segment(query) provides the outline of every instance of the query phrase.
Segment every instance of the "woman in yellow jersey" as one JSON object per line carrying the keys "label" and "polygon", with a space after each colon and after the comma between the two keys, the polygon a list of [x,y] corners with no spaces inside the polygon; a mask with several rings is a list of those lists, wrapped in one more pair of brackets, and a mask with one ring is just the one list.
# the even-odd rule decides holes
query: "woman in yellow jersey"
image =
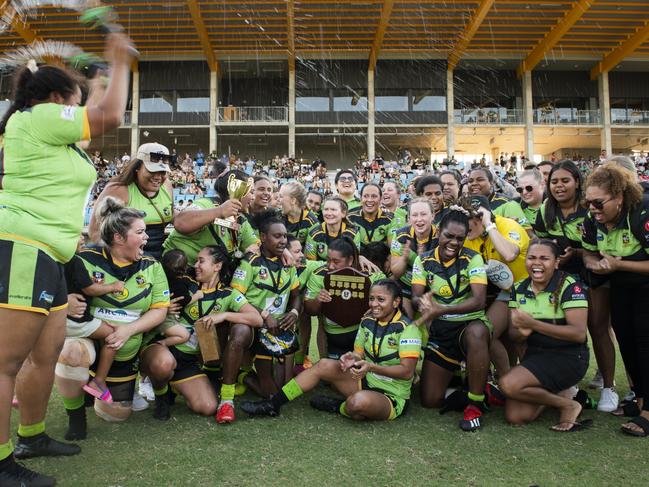
{"label": "woman in yellow jersey", "polygon": [[165,227],[173,221],[174,214],[173,199],[173,188],[171,183],[167,178],[170,160],[169,150],[163,145],[155,143],[148,143],[140,146],[135,157],[124,170],[107,185],[98,198],[89,226],[90,241],[99,242],[99,227],[97,219],[97,209],[101,207],[101,202],[108,196],[114,197],[120,200],[129,207],[143,211],[147,214],[144,219],[147,226],[147,234],[149,238],[145,251],[158,260],[162,253],[162,245],[165,239]]}
{"label": "woman in yellow jersey", "polygon": [[490,283],[487,295],[489,304],[487,315],[493,326],[493,333],[490,350],[492,360],[500,377],[510,369],[508,354],[500,338],[508,327],[508,313],[507,304],[509,300],[509,294],[508,290],[514,282],[524,279],[527,275],[525,264],[525,257],[529,241],[529,237],[523,227],[514,220],[492,214],[490,202],[485,196],[479,195],[470,197],[470,204],[478,215],[470,219],[470,230],[464,245],[469,248],[481,254],[487,267],[487,275]]}
{"label": "woman in yellow jersey", "polygon": [[[14,457],[27,458],[44,455],[71,455],[79,452],[79,447],[58,442],[45,435],[44,418],[54,375],[54,366],[65,337],[67,297],[63,266],[74,254],[83,224],[83,207],[97,175],[89,157],[75,144],[118,127],[124,114],[128,92],[131,43],[123,34],[112,34],[107,41],[106,56],[112,64],[110,79],[105,89],[101,79],[92,80],[88,105],[82,108],[80,81],[63,69],[50,66],[38,67],[32,62],[16,74],[12,104],[0,123],[0,135],[4,135],[3,150],[0,159],[0,477],[5,483],[53,485],[55,479],[36,474],[15,463]],[[14,385],[20,406],[19,440],[14,453],[9,434],[9,418]],[[16,385],[16,375],[22,365],[22,371]]]}

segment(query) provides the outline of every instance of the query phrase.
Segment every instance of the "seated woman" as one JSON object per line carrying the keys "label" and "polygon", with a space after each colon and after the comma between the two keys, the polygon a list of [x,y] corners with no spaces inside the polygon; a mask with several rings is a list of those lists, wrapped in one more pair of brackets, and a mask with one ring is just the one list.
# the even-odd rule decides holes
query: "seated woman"
{"label": "seated woman", "polygon": [[[141,357],[144,364],[150,363],[154,356],[156,361],[176,365],[171,370],[171,376],[167,381],[153,380],[156,405],[154,417],[160,420],[169,420],[171,400],[168,385],[184,397],[190,410],[205,416],[216,414],[217,400],[211,383],[202,368],[198,339],[194,329],[196,323],[201,322],[210,327],[224,327],[229,323],[238,323],[251,326],[261,326],[262,320],[259,314],[240,292],[225,285],[223,264],[229,257],[219,246],[207,246],[199,252],[194,266],[196,279],[196,286],[193,292],[200,291],[198,300],[188,303],[181,312],[178,321],[186,328],[190,335],[186,342],[173,345],[157,336],[155,341],[142,350]],[[164,325],[172,325],[177,322],[174,318],[167,318]]]}
{"label": "seated woman", "polygon": [[264,416],[277,416],[284,404],[315,388],[323,380],[329,382],[346,399],[335,399],[316,395],[311,402],[312,408],[340,414],[355,420],[390,420],[398,417],[405,412],[409,401],[413,377],[421,348],[421,336],[418,326],[414,326],[400,311],[400,287],[394,280],[377,281],[370,290],[369,311],[360,324],[354,344],[354,350],[343,354],[339,360],[323,359],[290,381],[268,400],[242,403],[241,408],[250,415]]}
{"label": "seated woman", "polygon": [[589,355],[587,344],[587,320],[588,306],[584,286],[564,272],[558,270],[560,249],[553,241],[545,239],[534,239],[529,247],[526,260],[529,277],[513,285],[509,305],[512,324],[509,331],[511,338],[518,342],[525,342],[526,350],[521,362],[500,379],[499,386],[507,398],[505,409],[506,418],[509,423],[520,425],[534,421],[546,407],[556,407],[560,413],[559,423],[550,429],[560,432],[575,431],[587,425],[586,421],[577,421],[583,406],[561,393],[581,381],[588,369]]}
{"label": "seated woman", "polygon": [[477,253],[463,246],[469,230],[470,211],[458,206],[450,206],[440,223],[438,245],[431,251],[417,257],[413,266],[412,289],[414,306],[423,314],[432,319],[421,378],[421,400],[424,407],[441,407],[448,387],[455,372],[461,368],[462,361],[466,360],[469,387],[468,400],[460,426],[465,431],[474,431],[480,428],[489,363],[489,345],[491,325],[485,313],[487,279],[482,257]]}
{"label": "seated woman", "polygon": [[[92,316],[114,327],[115,331],[103,340],[107,346],[117,351],[107,377],[106,384],[114,400],[112,404],[98,400],[94,401],[97,415],[108,421],[124,421],[130,416],[132,399],[136,381],[138,356],[144,333],[163,323],[170,305],[168,284],[162,267],[156,260],[143,255],[147,240],[143,211],[124,207],[111,197],[107,197],[100,212],[100,236],[106,247],[100,251],[94,250],[83,250],[79,255],[93,281],[109,284],[120,280],[124,283],[121,292],[92,297],[88,304]],[[86,338],[67,338],[56,367],[56,382],[69,417],[69,429],[66,437],[80,439],[86,437],[86,422],[83,387],[88,382],[89,368],[95,361],[97,344]],[[140,366],[148,369],[152,381],[156,379],[159,371],[145,360],[141,360]]]}

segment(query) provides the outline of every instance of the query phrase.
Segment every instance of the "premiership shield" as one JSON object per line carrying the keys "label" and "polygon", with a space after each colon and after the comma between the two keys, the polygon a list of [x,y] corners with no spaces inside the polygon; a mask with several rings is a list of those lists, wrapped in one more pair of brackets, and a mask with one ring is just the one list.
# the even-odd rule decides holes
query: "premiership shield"
{"label": "premiership shield", "polygon": [[333,271],[325,275],[324,280],[324,286],[331,296],[333,301],[326,303],[322,303],[321,310],[322,314],[329,319],[342,326],[346,327],[360,324],[362,318],[369,308],[369,290],[371,286],[371,281],[367,275],[353,268],[344,268],[344,269]]}

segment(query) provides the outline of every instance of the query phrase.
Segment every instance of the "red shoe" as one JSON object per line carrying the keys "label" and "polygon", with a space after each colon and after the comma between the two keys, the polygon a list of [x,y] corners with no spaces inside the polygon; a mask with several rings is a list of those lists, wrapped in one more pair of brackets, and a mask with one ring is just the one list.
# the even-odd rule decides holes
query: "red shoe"
{"label": "red shoe", "polygon": [[220,405],[217,410],[215,418],[217,423],[222,424],[227,424],[231,423],[235,421],[235,414],[233,404],[229,402],[225,402]]}
{"label": "red shoe", "polygon": [[485,393],[487,400],[487,404],[490,406],[494,406],[505,407],[506,397],[494,384],[486,383]]}
{"label": "red shoe", "polygon": [[478,430],[481,426],[481,422],[482,412],[477,406],[470,404],[465,408],[463,420],[460,421],[459,425],[462,430],[469,432],[473,432]]}

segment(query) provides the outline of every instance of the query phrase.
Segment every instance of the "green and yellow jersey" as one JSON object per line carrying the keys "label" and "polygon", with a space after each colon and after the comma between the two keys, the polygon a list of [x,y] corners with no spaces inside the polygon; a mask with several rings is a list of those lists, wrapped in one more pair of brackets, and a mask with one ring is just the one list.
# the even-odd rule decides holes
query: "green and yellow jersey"
{"label": "green and yellow jersey", "polygon": [[154,197],[149,197],[142,192],[134,181],[127,187],[129,200],[127,206],[137,209],[145,213],[144,221],[146,225],[146,232],[149,237],[144,251],[160,254],[166,236],[165,231],[166,226],[173,221],[173,204],[172,197],[163,185]]}
{"label": "green and yellow jersey", "polygon": [[346,237],[354,241],[358,248],[360,245],[360,236],[355,226],[349,226],[343,221],[339,232],[335,235],[328,232],[326,223],[316,224],[309,230],[305,246],[304,253],[307,260],[317,260],[326,261],[328,254],[328,247],[330,243],[339,238]]}
{"label": "green and yellow jersey", "polygon": [[419,246],[423,246],[426,252],[432,250],[437,242],[434,238],[436,230],[433,225],[429,234],[423,239],[418,239],[415,235],[414,229],[410,224],[398,229],[393,233],[393,237],[390,249],[391,256],[395,257],[399,257],[403,255],[404,245],[407,246],[408,256],[408,267],[405,273],[400,277],[400,281],[403,285],[404,297],[411,298],[412,271],[413,265],[418,255],[417,250]]}
{"label": "green and yellow jersey", "polygon": [[[94,283],[102,284],[110,284],[116,281],[124,281],[124,290],[119,293],[112,293],[101,296],[92,297],[89,303],[91,314],[96,318],[114,325],[127,325],[137,320],[142,315],[151,309],[169,307],[170,301],[170,294],[167,279],[160,263],[147,256],[138,261],[124,265],[113,261],[112,257],[106,249],[100,251],[87,249],[82,251],[78,254]],[[138,334],[129,338],[121,349],[116,352],[115,360],[120,361],[130,360],[137,354],[143,341],[143,334]]]}
{"label": "green and yellow jersey", "polygon": [[326,264],[325,262],[321,261],[306,260],[304,263],[296,265],[297,272],[300,283],[300,290],[305,290],[308,282],[313,272],[320,268]]}
{"label": "green and yellow jersey", "polygon": [[349,214],[348,219],[356,226],[360,245],[365,245],[374,242],[389,242],[390,238],[390,231],[393,227],[392,218],[392,213],[379,209],[376,216],[372,220],[368,220],[360,208]]}
{"label": "green and yellow jersey", "polygon": [[[190,235],[185,235],[174,229],[164,243],[163,247],[165,252],[172,249],[180,249],[186,253],[190,266],[195,263],[198,253],[205,247],[211,245],[222,246],[230,255],[236,251],[245,252],[251,245],[258,244],[259,240],[246,217],[240,216],[238,220],[240,230],[236,231],[213,223],[207,225]],[[217,206],[208,198],[200,198],[185,210],[191,210],[213,208]]]}
{"label": "green and yellow jersey", "polygon": [[[369,316],[364,317],[359,326],[354,345],[354,351],[370,363],[382,366],[398,366],[403,358],[419,359],[422,343],[421,333],[418,327],[412,325],[408,318],[398,310],[389,322],[381,322]],[[370,388],[377,389],[394,398],[405,401],[410,398],[413,379],[398,379],[386,377],[370,371],[365,377],[367,384]]]}
{"label": "green and yellow jersey", "polygon": [[[562,271],[556,271],[545,289],[536,294],[532,288],[532,282],[530,278],[515,283],[511,290],[511,298],[509,302],[509,309],[519,309],[529,314],[535,319],[542,322],[557,325],[566,325],[565,310],[589,307],[584,286],[580,283],[576,282],[574,278]],[[554,349],[559,348],[585,348],[586,342],[581,344],[556,338],[537,332],[533,330],[526,342],[528,347],[533,347]]]}
{"label": "green and yellow jersey", "polygon": [[398,206],[393,215],[392,224],[392,228],[395,230],[403,227],[408,224],[408,210],[407,206]]}
{"label": "green and yellow jersey", "polygon": [[531,228],[531,223],[527,219],[520,204],[517,201],[508,199],[500,195],[494,195],[489,198],[491,209],[493,214],[511,219],[515,221],[526,230]]}
{"label": "green and yellow jersey", "polygon": [[520,205],[522,210],[529,225],[533,228],[537,218],[542,205],[536,208],[533,208],[525,202],[521,200]]}
{"label": "green and yellow jersey", "polygon": [[310,229],[315,225],[319,223],[318,217],[311,211],[307,209],[303,209],[301,214],[297,221],[292,221],[288,216],[284,215],[283,220],[288,234],[298,239],[303,246],[304,246]]}
{"label": "green and yellow jersey", "polygon": [[348,200],[344,200],[347,204],[348,208],[348,212],[352,212],[361,207],[361,203],[359,199],[354,196],[352,198]]}
{"label": "green and yellow jersey", "polygon": [[[452,306],[460,304],[472,296],[471,284],[487,285],[487,277],[484,262],[480,254],[469,249],[463,248],[457,258],[447,262],[442,262],[439,256],[439,248],[435,246],[434,250],[417,257],[413,265],[412,284],[420,285],[425,287],[425,292],[431,291],[435,300],[441,305]],[[478,310],[469,313],[459,314],[442,314],[438,319],[455,322],[464,322],[476,319],[486,319],[485,310]]]}
{"label": "green and yellow jersey", "polygon": [[296,268],[292,266],[285,266],[280,259],[266,257],[262,255],[247,254],[235,271],[231,283],[231,287],[243,294],[249,302],[260,311],[267,310],[274,318],[278,318],[286,312],[292,290],[299,288],[300,284]]}
{"label": "green and yellow jersey", "polygon": [[7,122],[3,143],[3,151],[0,155],[0,239],[22,243],[39,248],[59,263],[67,263],[75,253],[83,226],[84,210],[91,189],[96,179],[96,171],[86,153],[75,145],[79,141],[90,140],[90,130],[86,108],[48,103],[42,103],[28,109],[14,113]]}

